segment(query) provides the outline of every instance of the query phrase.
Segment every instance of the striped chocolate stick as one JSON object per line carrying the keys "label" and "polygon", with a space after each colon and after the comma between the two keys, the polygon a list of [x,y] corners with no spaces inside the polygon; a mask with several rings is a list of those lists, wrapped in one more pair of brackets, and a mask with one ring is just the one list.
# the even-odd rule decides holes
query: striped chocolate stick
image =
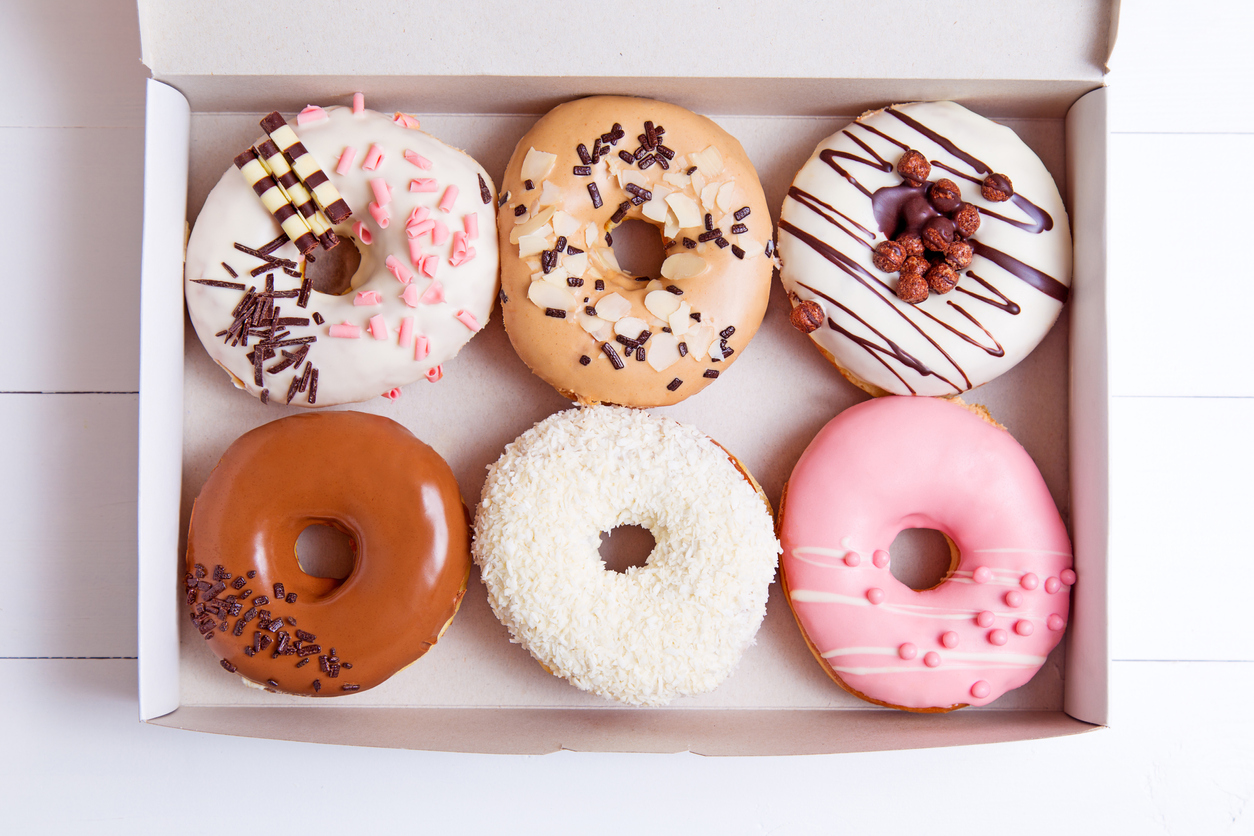
{"label": "striped chocolate stick", "polygon": [[272,140],[266,139],[256,147],[260,160],[304,218],[324,249],[331,249],[339,243],[338,237],[332,232],[330,223],[316,205],[312,196],[292,169],[286,158]]}
{"label": "striped chocolate stick", "polygon": [[282,152],[287,155],[296,174],[313,194],[315,200],[333,224],[341,223],[351,215],[350,209],[311,153],[304,147],[295,133],[278,112],[272,112],[260,122],[261,126]]}
{"label": "striped chocolate stick", "polygon": [[234,159],[234,163],[267,209],[280,224],[284,232],[302,254],[306,254],[319,246],[317,240],[304,219],[291,204],[275,180],[266,171],[254,149],[249,148]]}

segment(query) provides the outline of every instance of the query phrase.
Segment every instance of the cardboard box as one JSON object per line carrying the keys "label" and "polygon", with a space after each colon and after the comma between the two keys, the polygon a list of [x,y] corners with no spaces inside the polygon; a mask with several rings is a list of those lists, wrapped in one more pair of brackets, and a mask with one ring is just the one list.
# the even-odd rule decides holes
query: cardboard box
{"label": "cardboard box", "polygon": [[[306,2],[301,20],[270,28],[248,3],[139,2],[144,59],[150,69],[146,137],[139,477],[140,719],[162,725],[220,733],[347,744],[474,752],[543,753],[559,749],[724,754],[786,754],[930,747],[1049,737],[1086,731],[1107,722],[1107,671],[1106,96],[1103,79],[1114,14],[1105,2],[1026,3],[1008,20],[1000,3],[970,2],[957,12],[914,8],[908,62],[898,20],[866,5],[725,3],[677,42],[654,25],[667,6],[634,5],[630,14],[574,23],[558,12],[497,3],[453,11],[382,2],[357,16],[330,2]],[[559,101],[592,93],[647,94],[711,115],[745,145],[761,176],[775,219],[788,184],[818,142],[867,108],[920,99],[951,98],[1014,127],[1050,166],[1068,203],[1076,249],[1072,299],[1052,333],[1022,364],[967,398],[987,405],[1036,459],[1072,533],[1078,575],[1068,636],[1031,683],[984,708],[930,716],[875,709],[833,686],[809,654],[776,583],[761,632],[736,673],[716,691],[659,709],[624,708],[584,693],[542,671],[494,619],[476,571],[462,609],[439,646],[379,688],[333,700],[309,700],[247,688],[223,672],[188,624],[178,594],[189,505],[218,457],[239,433],[291,411],[262,405],[233,389],[185,324],[181,270],[185,227],[235,153],[255,138],[264,112],[349,102],[357,90],[374,109],[418,113],[426,130],[477,157],[498,182],[514,143],[540,114]],[[763,327],[740,361],[714,387],[662,413],[693,424],[734,451],[762,483],[774,504],[793,463],[826,419],[863,398],[788,323],[786,302],[777,282]],[[518,361],[494,311],[492,322],[446,368],[443,382],[411,384],[400,399],[353,406],[398,419],[446,457],[473,507],[489,463],[530,424],[568,405]]]}

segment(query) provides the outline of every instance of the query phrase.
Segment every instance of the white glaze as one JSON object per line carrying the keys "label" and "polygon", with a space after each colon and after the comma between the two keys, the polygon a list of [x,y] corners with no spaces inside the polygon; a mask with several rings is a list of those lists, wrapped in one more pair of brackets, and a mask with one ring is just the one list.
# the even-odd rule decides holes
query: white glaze
{"label": "white glaze", "polygon": [[[985,174],[885,111],[875,111],[823,141],[797,175],[794,186],[825,201],[848,218],[823,210],[851,232],[846,232],[792,196],[785,199],[780,218],[833,247],[887,287],[860,274],[861,282],[781,226],[779,245],[783,285],[796,299],[816,301],[824,310],[824,325],[809,336],[854,377],[893,394],[948,395],[978,386],[1011,369],[1035,347],[1055,322],[1063,303],[1030,286],[978,253],[970,266],[960,272],[959,288],[996,300],[995,296],[965,275],[971,270],[1018,304],[1021,310],[1016,316],[955,289],[944,295],[933,293],[918,306],[902,302],[894,294],[897,275],[880,272],[871,263],[872,250],[855,239],[855,235],[874,244],[886,239],[877,226],[870,199],[819,157],[826,148],[871,157],[844,132],[854,135],[895,166],[902,149],[858,124],[867,124],[922,152],[934,164],[930,179],[950,178],[960,186],[963,201],[1019,221],[1028,219],[1013,202],[993,203],[982,198],[979,186],[934,165],[936,161],[982,179]],[[1072,252],[1068,217],[1054,181],[1040,160],[1012,131],[949,101],[894,107],[1011,179],[1015,190],[1053,217],[1053,229],[1035,234],[985,215],[974,240],[1002,251],[1070,286]],[[842,158],[838,162],[870,192],[902,183],[901,175]],[[924,375],[884,351],[871,352],[827,325],[828,318],[857,336],[884,348],[886,337],[937,375]],[[992,348],[992,339],[957,309],[966,309],[1002,347],[1005,356],[994,356],[954,334],[935,319]],[[875,234],[873,239],[861,234],[849,219]],[[865,322],[836,306],[831,299],[848,308]]]}
{"label": "white glaze", "polygon": [[[499,267],[495,220],[495,187],[484,169],[475,160],[420,130],[403,128],[386,115],[367,110],[355,116],[349,108],[326,108],[327,119],[299,126],[294,118],[288,122],[353,210],[353,216],[333,229],[341,239],[351,239],[363,256],[349,292],[341,297],[313,292],[307,308],[298,308],[295,299],[276,300],[283,317],[309,317],[317,310],[326,322],[290,327],[291,337],[317,336],[306,359],[319,370],[317,406],[362,401],[415,381],[452,358],[475,333],[455,317],[458,311],[467,310],[481,326],[486,325],[495,299]],[[234,281],[263,289],[265,274],[250,278],[249,271],[262,262],[234,248],[235,241],[257,249],[282,231],[234,166],[226,171],[205,202],[188,243],[185,290],[192,323],[211,357],[230,373],[236,385],[258,397],[262,388],[255,385],[247,347],[226,345],[216,333],[229,327],[243,292],[193,283],[194,279]],[[436,247],[428,235],[421,238],[426,253],[440,256],[436,279],[442,285],[445,302],[411,306],[401,297],[406,288],[385,267],[386,256],[394,255],[409,269],[419,296],[432,284],[412,263],[404,225],[412,209],[422,205],[448,227],[448,238]],[[479,236],[470,242],[477,256],[455,268],[450,263],[454,232],[463,231],[463,216],[477,214]],[[367,209],[374,196],[368,181],[383,177],[392,187],[389,227],[382,229]],[[413,317],[413,335],[428,337],[431,349],[425,358],[415,359],[415,347],[398,344],[402,318]],[[263,378],[272,402],[283,403],[296,367]],[[331,338],[329,326],[346,322],[362,328],[360,339]],[[360,167],[372,143],[383,148],[383,160],[373,172]],[[335,168],[346,145],[356,148],[356,157],[347,175],[337,175]],[[377,340],[370,335],[369,320],[382,314],[389,330],[387,339]],[[433,192],[409,192],[409,182],[416,178],[436,178],[439,187]],[[274,271],[275,290],[299,289],[302,280]],[[459,194],[450,213],[437,209],[448,185],[457,185]],[[407,148],[432,161],[431,169],[422,169],[403,158]],[[378,291],[380,305],[353,305],[359,292]],[[359,220],[373,236],[371,245],[364,245],[352,231]],[[296,261],[297,250],[289,241],[273,254]],[[480,175],[493,196],[486,205],[481,198]],[[227,262],[240,276],[233,280],[221,264]],[[305,397],[298,395],[291,405],[309,406]],[[264,364],[272,367],[282,356]]]}

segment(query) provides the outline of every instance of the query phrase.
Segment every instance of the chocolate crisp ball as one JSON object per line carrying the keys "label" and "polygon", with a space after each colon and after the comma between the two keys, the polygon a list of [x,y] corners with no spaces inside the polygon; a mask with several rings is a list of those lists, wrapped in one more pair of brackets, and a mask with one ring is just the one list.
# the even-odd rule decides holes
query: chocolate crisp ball
{"label": "chocolate crisp ball", "polygon": [[918,234],[910,232],[906,232],[899,235],[895,240],[899,244],[903,247],[906,256],[924,256],[925,249]]}
{"label": "chocolate crisp ball", "polygon": [[948,263],[942,261],[935,264],[929,269],[925,276],[928,287],[933,291],[942,294],[949,292],[958,282],[958,275]]}
{"label": "chocolate crisp ball", "polygon": [[1003,202],[1009,200],[1014,194],[1013,186],[1009,177],[998,172],[987,176],[983,182],[981,192],[983,197],[987,200],[995,202]]}
{"label": "chocolate crisp ball", "polygon": [[965,238],[971,237],[979,229],[981,221],[978,209],[970,204],[964,202],[952,216],[957,232]]}
{"label": "chocolate crisp ball", "polygon": [[973,248],[969,241],[954,241],[945,252],[945,261],[956,270],[964,269],[971,264],[973,257]]}
{"label": "chocolate crisp ball", "polygon": [[927,299],[928,295],[928,282],[920,273],[902,273],[897,284],[896,293],[901,300],[911,304],[917,304]]}
{"label": "chocolate crisp ball", "polygon": [[923,154],[916,150],[911,149],[906,151],[900,159],[897,168],[898,172],[901,176],[915,185],[919,185],[927,181],[931,170],[931,165]]}
{"label": "chocolate crisp ball", "polygon": [[906,256],[905,250],[899,243],[892,241],[883,241],[876,246],[872,258],[874,266],[881,271],[890,273],[899,270]]}
{"label": "chocolate crisp ball", "polygon": [[929,201],[936,210],[943,214],[948,214],[958,209],[962,205],[960,189],[954,181],[946,178],[942,178],[933,184],[929,190]]}
{"label": "chocolate crisp ball", "polygon": [[928,220],[924,225],[921,232],[921,236],[924,246],[929,250],[944,253],[948,248],[949,244],[953,242],[955,229],[954,223],[945,217],[936,217]]}

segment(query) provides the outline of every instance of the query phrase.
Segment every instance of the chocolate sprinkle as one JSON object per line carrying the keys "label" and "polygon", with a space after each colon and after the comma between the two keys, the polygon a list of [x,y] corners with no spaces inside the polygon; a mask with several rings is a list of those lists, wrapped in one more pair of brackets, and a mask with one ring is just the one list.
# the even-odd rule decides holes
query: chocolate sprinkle
{"label": "chocolate sprinkle", "polygon": [[534,184],[532,180],[529,179],[524,181],[524,186],[526,190],[534,190]]}
{"label": "chocolate sprinkle", "polygon": [[498,298],[501,305],[505,305],[508,301],[508,297],[503,288],[498,292]]}
{"label": "chocolate sprinkle", "polygon": [[687,237],[683,237],[683,243],[684,247],[690,249],[695,248],[697,245],[695,241]]}
{"label": "chocolate sprinkle", "polygon": [[243,588],[246,582],[246,578],[242,576],[237,576],[231,585],[234,589],[238,590]]}
{"label": "chocolate sprinkle", "polygon": [[[705,232],[698,236],[698,241],[704,243],[721,237],[722,233],[720,229],[715,228]],[[707,214],[707,223],[710,216]]]}
{"label": "chocolate sprinkle", "polygon": [[566,319],[566,311],[561,309],[551,308],[546,308],[545,312],[546,316],[561,319]]}
{"label": "chocolate sprinkle", "polygon": [[658,143],[656,150],[667,160],[672,160],[675,155],[675,151],[664,145]]}
{"label": "chocolate sprinkle", "polygon": [[605,289],[604,280],[597,279],[594,284],[595,290],[599,291],[603,291]]}
{"label": "chocolate sprinkle", "polygon": [[515,207],[514,212],[515,217],[519,217],[527,212],[526,205],[520,204]]}
{"label": "chocolate sprinkle", "polygon": [[303,658],[294,666],[297,668],[303,667],[304,665],[308,664],[310,660],[307,658]]}
{"label": "chocolate sprinkle", "polygon": [[743,260],[745,253],[743,249],[736,245],[732,245],[732,251],[735,256],[739,259]]}
{"label": "chocolate sprinkle", "polygon": [[624,368],[625,364],[621,358],[610,343],[602,343],[602,350],[617,371]]}
{"label": "chocolate sprinkle", "polygon": [[675,295],[683,295],[683,290],[676,286],[672,284],[665,287],[664,289],[671,293]]}
{"label": "chocolate sprinkle", "polygon": [[751,211],[749,206],[744,206],[733,214],[734,219],[737,221],[741,221],[750,215]]}
{"label": "chocolate sprinkle", "polygon": [[236,290],[245,290],[245,285],[241,283],[216,280],[202,279],[195,279],[191,282],[208,286]]}
{"label": "chocolate sprinkle", "polygon": [[596,316],[597,314],[596,310],[594,306],[585,306],[585,313],[590,316]]}
{"label": "chocolate sprinkle", "polygon": [[257,572],[254,570],[249,570],[246,574],[247,579],[252,579],[256,577]]}
{"label": "chocolate sprinkle", "polygon": [[238,275],[234,269],[227,263],[224,261],[220,264],[232,278],[237,278]]}
{"label": "chocolate sprinkle", "polygon": [[483,176],[479,173],[478,179],[480,190],[480,194],[483,204],[488,205],[491,201],[491,195]]}
{"label": "chocolate sprinkle", "polygon": [[[309,392],[307,402],[312,405],[316,403],[317,390],[318,384],[319,370],[315,367],[312,372],[309,384]],[[293,593],[288,596],[288,602],[292,604],[292,600]]]}
{"label": "chocolate sprinkle", "polygon": [[698,322],[702,321],[701,320],[701,316],[700,312],[694,312],[690,314],[690,318]]}
{"label": "chocolate sprinkle", "polygon": [[620,204],[615,212],[611,217],[611,222],[616,223],[621,222],[626,215],[631,205],[630,201],[625,201]]}
{"label": "chocolate sprinkle", "polygon": [[719,372],[713,369],[709,369],[704,372],[703,377],[711,379],[715,379],[719,376]]}
{"label": "chocolate sprinkle", "polygon": [[688,350],[686,342],[678,342],[677,349],[681,357],[687,356]]}
{"label": "chocolate sprinkle", "polygon": [[314,323],[320,325],[324,323],[325,321],[321,314],[317,312],[313,312],[312,317]]}
{"label": "chocolate sprinkle", "polygon": [[678,389],[682,384],[682,380],[679,378],[674,378],[668,385],[666,388],[670,391],[674,391]]}
{"label": "chocolate sprinkle", "polygon": [[646,358],[646,353],[644,348],[645,347],[641,346],[636,349],[636,361],[644,361]]}
{"label": "chocolate sprinkle", "polygon": [[591,166],[573,166],[573,174],[577,176],[591,176]]}
{"label": "chocolate sprinkle", "polygon": [[635,159],[631,153],[625,150],[619,150],[618,156],[625,162],[630,165],[635,163]]}
{"label": "chocolate sprinkle", "polygon": [[719,336],[724,340],[728,339],[734,334],[736,330],[734,326],[728,326],[728,327],[719,332]]}
{"label": "chocolate sprinkle", "polygon": [[731,228],[731,232],[734,234],[743,234],[748,231],[747,226],[741,223],[736,223]]}
{"label": "chocolate sprinkle", "polygon": [[684,173],[688,176],[690,176],[697,171],[697,166],[693,165],[686,169]]}
{"label": "chocolate sprinkle", "polygon": [[729,243],[724,237],[720,236],[715,239],[715,243],[720,247],[720,249],[728,247]]}
{"label": "chocolate sprinkle", "polygon": [[590,165],[592,161],[591,157],[585,144],[581,143],[576,146],[577,153],[584,165]]}
{"label": "chocolate sprinkle", "polygon": [[585,251],[579,249],[572,245],[568,245],[566,251],[568,255],[576,255],[581,254]]}
{"label": "chocolate sprinkle", "polygon": [[360,685],[356,684],[346,684],[342,686],[342,691],[357,691],[360,689]]}
{"label": "chocolate sprinkle", "polygon": [[589,193],[591,197],[594,208],[600,208],[603,204],[599,191],[595,183],[589,183],[587,187]]}
{"label": "chocolate sprinkle", "polygon": [[317,694],[321,689],[321,685],[320,680],[314,679],[312,685],[313,689]]}
{"label": "chocolate sprinkle", "polygon": [[581,365],[586,366],[590,364],[591,360],[589,356],[585,355],[581,355],[579,361]]}
{"label": "chocolate sprinkle", "polygon": [[583,285],[585,281],[581,278],[575,277],[571,276],[573,277],[568,277],[567,282],[568,286],[573,287],[579,287]]}

